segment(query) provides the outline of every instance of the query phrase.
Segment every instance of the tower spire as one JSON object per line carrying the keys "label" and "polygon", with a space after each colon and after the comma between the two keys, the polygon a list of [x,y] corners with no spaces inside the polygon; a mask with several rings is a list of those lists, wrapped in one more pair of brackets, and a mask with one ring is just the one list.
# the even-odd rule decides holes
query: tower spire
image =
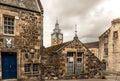
{"label": "tower spire", "polygon": [[74,39],[78,39],[77,32],[77,24],[75,24],[75,35]]}
{"label": "tower spire", "polygon": [[59,29],[59,25],[57,17],[56,20],[55,29]]}
{"label": "tower spire", "polygon": [[58,34],[61,30],[59,27],[58,19],[56,19],[56,22],[55,27],[53,31],[56,32],[58,32]]}

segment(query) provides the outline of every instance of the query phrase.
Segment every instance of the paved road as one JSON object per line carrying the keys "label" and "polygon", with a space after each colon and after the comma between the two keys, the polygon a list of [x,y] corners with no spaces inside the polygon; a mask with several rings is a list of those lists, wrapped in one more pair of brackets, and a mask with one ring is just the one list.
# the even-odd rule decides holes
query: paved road
{"label": "paved road", "polygon": [[120,81],[120,80],[110,79],[81,79],[77,80],[44,80],[47,81]]}

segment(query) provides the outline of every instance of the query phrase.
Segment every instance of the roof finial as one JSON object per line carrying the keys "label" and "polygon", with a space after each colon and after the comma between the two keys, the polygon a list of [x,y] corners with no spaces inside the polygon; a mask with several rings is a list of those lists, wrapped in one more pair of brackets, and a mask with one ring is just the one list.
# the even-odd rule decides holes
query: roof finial
{"label": "roof finial", "polygon": [[59,29],[58,17],[57,19],[56,17],[56,20],[55,29]]}
{"label": "roof finial", "polygon": [[56,16],[56,23],[58,23],[58,18]]}
{"label": "roof finial", "polygon": [[77,32],[77,24],[75,24],[75,35],[74,39],[78,39]]}
{"label": "roof finial", "polygon": [[75,24],[75,37],[77,37],[77,24]]}

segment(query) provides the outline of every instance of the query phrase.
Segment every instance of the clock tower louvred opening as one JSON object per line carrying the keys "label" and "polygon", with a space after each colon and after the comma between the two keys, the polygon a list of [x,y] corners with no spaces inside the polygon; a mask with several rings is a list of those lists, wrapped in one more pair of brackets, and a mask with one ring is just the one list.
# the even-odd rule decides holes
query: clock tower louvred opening
{"label": "clock tower louvred opening", "polygon": [[54,46],[52,45],[57,45],[63,43],[63,34],[61,33],[61,29],[59,28],[59,24],[57,19],[56,21],[55,28],[53,29],[53,33],[51,35],[51,45]]}

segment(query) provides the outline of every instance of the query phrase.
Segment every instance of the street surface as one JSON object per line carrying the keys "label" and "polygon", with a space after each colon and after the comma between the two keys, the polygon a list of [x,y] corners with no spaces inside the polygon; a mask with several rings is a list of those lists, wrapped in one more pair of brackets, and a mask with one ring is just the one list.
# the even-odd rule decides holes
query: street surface
{"label": "street surface", "polygon": [[47,81],[120,81],[120,78],[119,80],[111,79],[80,79],[78,80],[44,80]]}
{"label": "street surface", "polygon": [[44,80],[47,81],[120,81],[120,76],[113,75],[111,76],[106,76],[107,79],[80,79],[72,80],[74,79],[70,80]]}

